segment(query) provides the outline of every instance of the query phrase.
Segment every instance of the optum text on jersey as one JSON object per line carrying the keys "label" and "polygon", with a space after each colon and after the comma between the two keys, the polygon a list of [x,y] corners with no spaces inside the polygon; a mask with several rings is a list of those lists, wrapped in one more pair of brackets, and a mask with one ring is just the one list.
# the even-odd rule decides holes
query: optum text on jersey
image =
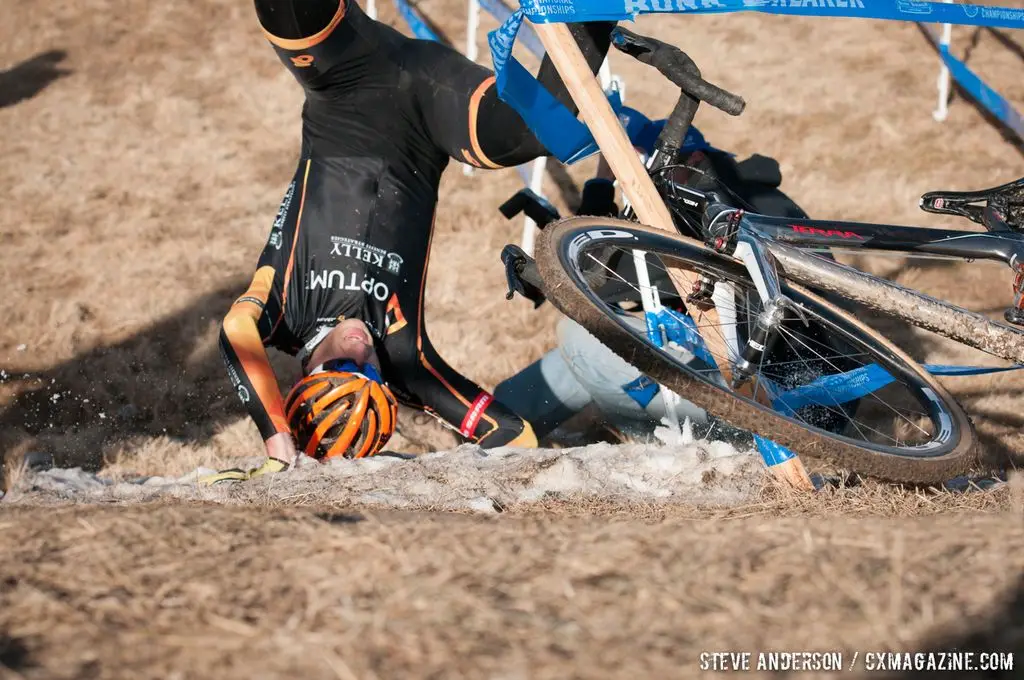
{"label": "optum text on jersey", "polygon": [[389,290],[386,284],[371,277],[360,280],[358,275],[353,272],[345,272],[338,270],[328,271],[310,271],[309,290],[315,290],[319,288],[334,288],[340,290],[357,291],[361,290],[382,302],[388,299]]}

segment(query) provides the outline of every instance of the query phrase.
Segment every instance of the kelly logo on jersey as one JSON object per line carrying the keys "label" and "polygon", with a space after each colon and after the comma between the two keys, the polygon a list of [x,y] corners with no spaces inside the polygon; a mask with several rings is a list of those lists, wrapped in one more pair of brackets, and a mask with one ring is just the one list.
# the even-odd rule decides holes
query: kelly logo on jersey
{"label": "kelly logo on jersey", "polygon": [[375,267],[383,269],[392,274],[399,274],[404,259],[397,254],[356,240],[344,237],[331,236],[332,246],[331,254],[335,256],[347,257],[365,262]]}
{"label": "kelly logo on jersey", "polygon": [[362,291],[382,302],[387,301],[390,291],[386,284],[371,277],[363,277],[360,281],[360,276],[353,272],[345,272],[338,270],[320,271],[312,270],[308,284],[308,290],[327,289],[332,289],[352,291]]}
{"label": "kelly logo on jersey", "polygon": [[278,250],[282,248],[283,240],[282,231],[289,208],[293,198],[296,186],[294,179],[290,184],[286,193],[280,205],[269,235],[268,244]]}

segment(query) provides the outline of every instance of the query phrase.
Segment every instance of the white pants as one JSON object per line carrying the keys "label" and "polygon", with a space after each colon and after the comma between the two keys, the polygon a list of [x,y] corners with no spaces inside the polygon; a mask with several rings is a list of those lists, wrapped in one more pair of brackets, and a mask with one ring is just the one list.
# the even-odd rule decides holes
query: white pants
{"label": "white pants", "polygon": [[[574,414],[593,402],[612,425],[627,433],[635,435],[650,434],[665,416],[664,390],[597,340],[578,324],[564,317],[557,326],[558,347],[550,351],[535,363],[498,385],[495,391],[496,398],[531,423],[538,437],[542,437]],[[690,402],[681,399],[676,409],[680,420],[687,416],[696,422],[703,423],[708,419],[705,411]],[[646,331],[642,319],[624,317],[625,321],[641,332]],[[683,351],[678,358],[685,362],[693,358]]]}

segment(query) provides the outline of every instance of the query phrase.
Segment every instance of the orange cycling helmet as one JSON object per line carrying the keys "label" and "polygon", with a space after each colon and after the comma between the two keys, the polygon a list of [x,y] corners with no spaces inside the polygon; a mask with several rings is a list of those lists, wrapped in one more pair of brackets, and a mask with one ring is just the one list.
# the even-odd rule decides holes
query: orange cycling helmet
{"label": "orange cycling helmet", "polygon": [[293,386],[285,400],[286,416],[298,447],[308,456],[321,460],[338,457],[359,458],[375,455],[381,450],[393,434],[397,419],[397,403],[391,391],[383,382],[372,365],[360,367],[350,360],[334,360],[304,377]]}

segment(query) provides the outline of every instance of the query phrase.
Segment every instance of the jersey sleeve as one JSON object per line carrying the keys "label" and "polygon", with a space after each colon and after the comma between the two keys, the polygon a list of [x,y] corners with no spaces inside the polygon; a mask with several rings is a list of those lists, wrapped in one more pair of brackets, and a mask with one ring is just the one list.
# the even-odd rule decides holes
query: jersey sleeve
{"label": "jersey sleeve", "polygon": [[[265,440],[276,434],[290,431],[284,411],[284,403],[265,349],[264,338],[270,335],[271,320],[266,312],[276,274],[275,268],[266,264],[257,270],[247,291],[235,301],[223,321],[220,337],[220,347],[233,387]],[[261,334],[261,325],[265,332]]]}

